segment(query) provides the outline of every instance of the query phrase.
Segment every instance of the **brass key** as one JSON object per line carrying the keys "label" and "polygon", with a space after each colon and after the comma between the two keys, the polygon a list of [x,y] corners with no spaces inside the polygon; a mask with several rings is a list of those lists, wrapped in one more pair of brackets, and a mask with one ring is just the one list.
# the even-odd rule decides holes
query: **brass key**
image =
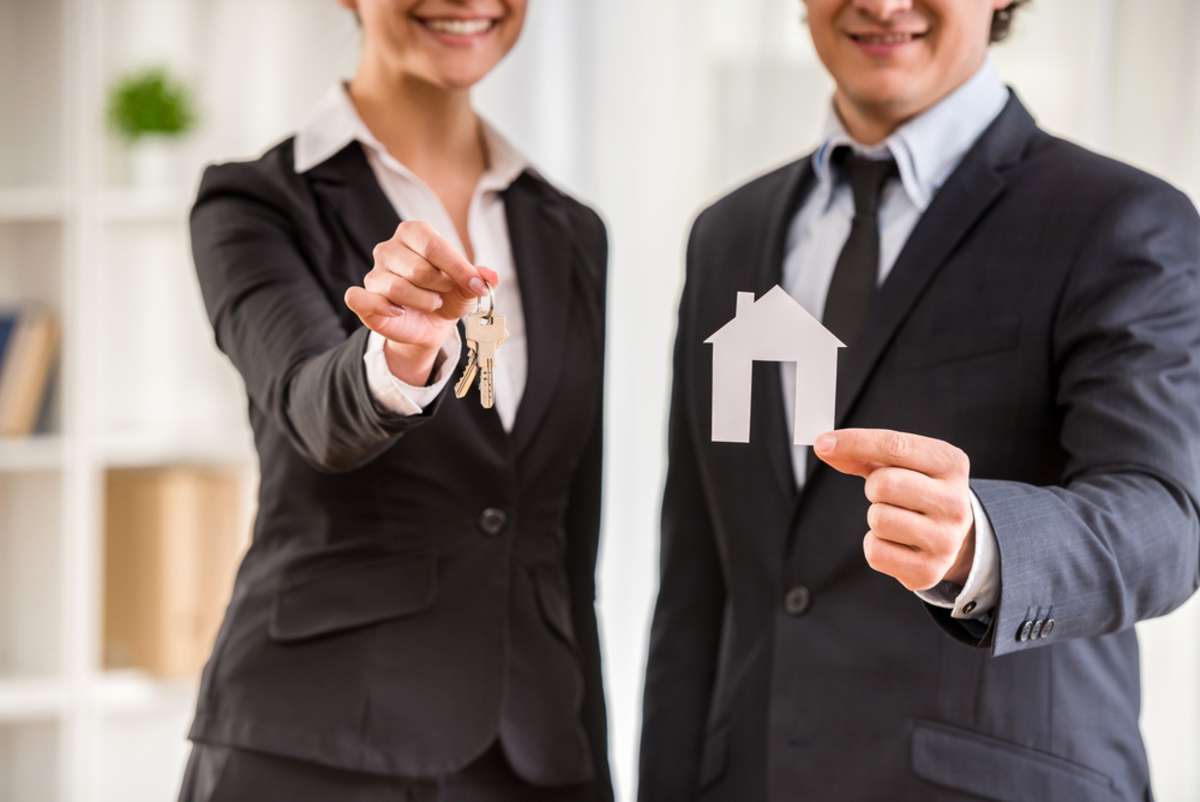
{"label": "brass key", "polygon": [[487,314],[477,313],[467,318],[466,329],[468,342],[474,342],[480,385],[480,398],[482,406],[490,410],[494,405],[494,375],[495,357],[499,347],[509,337],[504,316],[490,312]]}
{"label": "brass key", "polygon": [[479,376],[481,405],[490,410],[494,405],[494,373],[495,357],[499,347],[509,336],[504,316],[496,314],[494,296],[490,284],[488,288],[489,304],[486,312],[478,309],[466,318],[464,325],[465,337],[468,347],[468,356],[463,373],[454,389],[457,398],[465,397],[475,380]]}
{"label": "brass key", "polygon": [[475,343],[468,341],[468,358],[462,375],[454,387],[454,393],[457,398],[463,398],[468,392],[476,377],[479,367],[477,359],[477,348]]}

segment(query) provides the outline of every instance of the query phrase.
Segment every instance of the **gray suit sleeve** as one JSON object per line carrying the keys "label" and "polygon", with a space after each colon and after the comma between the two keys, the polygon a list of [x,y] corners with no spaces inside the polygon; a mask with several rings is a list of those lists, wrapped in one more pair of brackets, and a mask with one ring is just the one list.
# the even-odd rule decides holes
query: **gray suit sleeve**
{"label": "gray suit sleeve", "polygon": [[421,415],[405,416],[386,410],[371,396],[363,362],[369,331],[361,327],[348,336],[341,323],[333,299],[319,283],[298,247],[293,225],[278,199],[246,165],[227,165],[207,169],[191,217],[192,248],[200,287],[218,347],[227,355],[241,374],[250,400],[280,427],[298,453],[317,470],[334,473],[348,471],[366,464],[388,448],[404,431],[428,418],[437,406],[436,402]]}
{"label": "gray suit sleeve", "polygon": [[1145,184],[1114,203],[1098,218],[1063,290],[1052,341],[1056,369],[1060,443],[1067,460],[1059,485],[1037,486],[1011,481],[978,479],[971,483],[993,526],[1000,552],[1001,596],[987,632],[960,623],[959,635],[1000,655],[1070,638],[1096,636],[1130,627],[1140,620],[1165,614],[1183,603],[1200,584],[1200,530],[1197,501],[1200,479],[1200,222],[1188,198],[1160,183]]}

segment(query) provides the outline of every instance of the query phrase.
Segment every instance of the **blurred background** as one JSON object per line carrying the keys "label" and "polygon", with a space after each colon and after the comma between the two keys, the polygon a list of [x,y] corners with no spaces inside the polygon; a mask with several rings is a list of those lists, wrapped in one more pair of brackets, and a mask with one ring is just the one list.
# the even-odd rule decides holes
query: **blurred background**
{"label": "blurred background", "polygon": [[[0,356],[0,515],[0,800],[7,802],[159,801],[173,799],[187,749],[184,738],[196,685],[251,520],[255,472],[240,380],[214,348],[192,271],[185,219],[202,163],[254,156],[298,126],[325,88],[354,69],[360,38],[350,15],[328,0],[0,0]],[[669,356],[687,227],[698,208],[739,182],[810,149],[827,111],[830,86],[809,45],[798,0],[531,0],[530,22],[520,46],[477,94],[483,111],[555,181],[603,211],[611,237],[606,498],[600,584],[614,766],[621,799],[632,800],[642,665],[657,568],[657,517],[664,472]],[[1017,18],[1015,36],[993,52],[1003,74],[1048,129],[1162,175],[1196,198],[1200,188],[1200,0],[1037,0]],[[1143,625],[1144,730],[1160,802],[1200,799],[1200,606],[1195,600],[1168,618]]]}

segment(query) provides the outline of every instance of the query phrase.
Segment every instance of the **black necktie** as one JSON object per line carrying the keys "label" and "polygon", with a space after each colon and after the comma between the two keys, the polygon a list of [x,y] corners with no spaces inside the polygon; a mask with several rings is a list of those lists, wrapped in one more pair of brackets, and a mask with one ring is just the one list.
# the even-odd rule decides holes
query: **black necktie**
{"label": "black necktie", "polygon": [[880,238],[877,214],[880,196],[888,180],[896,174],[895,161],[869,159],[859,156],[843,145],[833,152],[833,165],[842,170],[851,185],[855,210],[850,232],[840,253],[829,288],[823,314],[823,323],[848,346],[852,346],[862,329],[876,286],[880,260]]}

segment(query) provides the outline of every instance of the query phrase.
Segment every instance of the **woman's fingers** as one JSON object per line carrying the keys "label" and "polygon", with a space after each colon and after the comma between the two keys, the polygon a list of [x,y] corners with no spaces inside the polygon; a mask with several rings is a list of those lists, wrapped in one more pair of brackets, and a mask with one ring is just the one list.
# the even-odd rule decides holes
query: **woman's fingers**
{"label": "woman's fingers", "polygon": [[480,273],[463,255],[436,233],[430,225],[421,221],[405,221],[400,224],[394,238],[451,279],[460,295],[465,299],[473,299],[486,294],[487,288]]}
{"label": "woman's fingers", "polygon": [[[475,309],[479,298],[499,283],[499,277],[492,269],[475,267],[426,223],[419,221],[404,221],[390,240],[378,244],[374,250],[375,265],[364,283],[367,290],[384,295],[393,303],[431,313],[444,320],[457,320]],[[435,302],[430,294],[438,296],[441,302]]]}
{"label": "woman's fingers", "polygon": [[416,286],[409,280],[386,270],[372,269],[364,279],[364,286],[366,290],[384,297],[395,305],[432,313],[442,308],[444,304],[442,295],[434,291]]}
{"label": "woman's fingers", "polygon": [[435,267],[422,256],[402,246],[387,242],[377,246],[375,254],[376,266],[408,280],[415,286],[442,294],[457,291],[457,285],[448,275]]}
{"label": "woman's fingers", "polygon": [[476,268],[487,283],[489,285],[494,289],[496,288],[500,281],[498,273],[490,268],[480,266],[476,266]]}
{"label": "woman's fingers", "polygon": [[398,307],[383,296],[354,285],[344,293],[344,302],[358,317],[367,328],[394,342],[435,347],[445,339],[444,327],[439,326],[428,316]]}
{"label": "woman's fingers", "polygon": [[344,304],[355,313],[368,328],[378,331],[380,324],[379,318],[383,318],[403,315],[404,310],[391,303],[384,297],[357,286],[352,286],[344,293]]}

